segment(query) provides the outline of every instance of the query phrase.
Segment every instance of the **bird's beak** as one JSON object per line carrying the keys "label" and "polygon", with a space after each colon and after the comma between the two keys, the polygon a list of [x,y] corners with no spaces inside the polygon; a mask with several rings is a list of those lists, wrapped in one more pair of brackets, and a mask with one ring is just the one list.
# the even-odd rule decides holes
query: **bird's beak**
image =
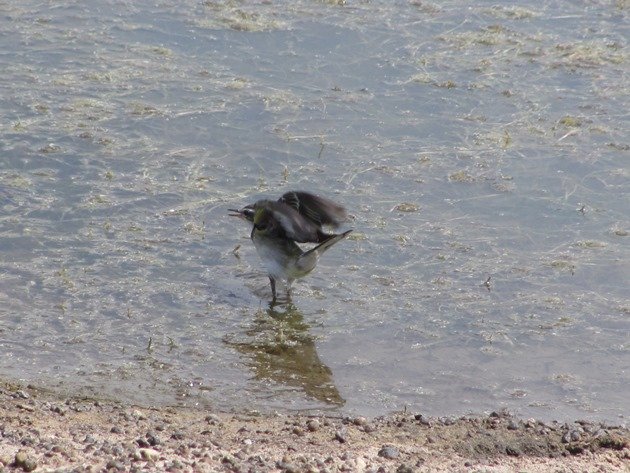
{"label": "bird's beak", "polygon": [[254,218],[254,209],[252,205],[248,205],[240,209],[227,209],[230,213],[229,216],[238,217],[249,222],[253,222]]}
{"label": "bird's beak", "polygon": [[244,219],[246,219],[245,214],[244,216],[243,210],[235,209],[228,209],[229,212],[232,212],[228,214],[229,216],[236,217]]}

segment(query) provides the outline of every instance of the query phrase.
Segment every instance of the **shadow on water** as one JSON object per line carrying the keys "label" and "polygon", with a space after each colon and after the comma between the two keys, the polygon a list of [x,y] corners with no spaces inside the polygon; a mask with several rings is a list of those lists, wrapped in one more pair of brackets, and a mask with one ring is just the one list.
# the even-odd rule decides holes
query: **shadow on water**
{"label": "shadow on water", "polygon": [[333,382],[333,376],[330,368],[321,361],[318,355],[314,338],[309,332],[310,327],[297,307],[292,302],[270,303],[266,310],[259,310],[250,327],[241,335],[225,336],[225,343],[247,357],[247,364],[254,373],[253,380],[276,383],[281,386],[298,389],[311,398],[334,407],[343,406],[345,402]]}

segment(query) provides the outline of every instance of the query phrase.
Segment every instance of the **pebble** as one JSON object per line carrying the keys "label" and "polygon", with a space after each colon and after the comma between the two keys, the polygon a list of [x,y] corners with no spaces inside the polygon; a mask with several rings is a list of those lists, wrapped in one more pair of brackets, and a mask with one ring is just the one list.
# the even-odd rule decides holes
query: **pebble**
{"label": "pebble", "polygon": [[183,469],[184,468],[184,464],[178,460],[176,459],[172,461],[167,468],[167,471],[171,471]]}
{"label": "pebble", "polygon": [[211,425],[216,425],[220,423],[221,421],[220,417],[214,414],[211,414],[205,417],[205,421]]}
{"label": "pebble", "polygon": [[320,429],[320,424],[318,420],[312,419],[307,422],[307,427],[309,431],[314,432]]}
{"label": "pebble", "polygon": [[276,464],[277,468],[281,470],[282,472],[287,473],[297,473],[300,471],[293,464],[280,461],[279,460]]}
{"label": "pebble", "polygon": [[432,426],[432,423],[429,418],[421,414],[418,414],[414,416],[415,420],[417,420],[421,425],[430,426],[428,427]]}
{"label": "pebble", "polygon": [[384,446],[378,451],[378,456],[388,459],[394,459],[398,457],[399,457],[400,453],[399,452],[395,447],[391,446]]}
{"label": "pebble", "polygon": [[14,461],[14,465],[20,468],[24,471],[29,472],[34,471],[37,467],[37,460],[30,455],[24,450],[19,450],[15,455]]}
{"label": "pebble", "polygon": [[340,457],[340,459],[344,461],[353,460],[355,457],[356,456],[352,453],[348,451],[345,451]]}
{"label": "pebble", "polygon": [[355,462],[355,471],[366,471],[367,467],[367,463],[365,459],[361,457],[358,457]]}
{"label": "pebble", "polygon": [[373,425],[368,423],[362,427],[362,430],[366,433],[370,433],[376,431],[376,427]]}
{"label": "pebble", "polygon": [[396,469],[396,473],[413,473],[414,471],[414,469],[407,465],[402,464]]}
{"label": "pebble", "polygon": [[510,430],[518,430],[519,426],[517,422],[513,420],[511,420],[508,422],[507,429]]}
{"label": "pebble", "polygon": [[147,440],[150,446],[156,446],[162,444],[161,440],[158,435],[154,432],[149,431],[151,432],[147,432],[146,437]]}
{"label": "pebble", "polygon": [[117,470],[122,471],[125,469],[125,465],[120,461],[112,459],[107,462],[105,468],[107,470]]}
{"label": "pebble", "polygon": [[505,450],[507,455],[513,456],[517,457],[521,455],[521,454],[520,450],[516,447],[508,445]]}
{"label": "pebble", "polygon": [[456,423],[456,419],[452,417],[448,416],[450,417],[440,417],[440,419],[439,420],[442,425],[447,426],[453,425]]}
{"label": "pebble", "polygon": [[367,423],[367,419],[364,417],[360,416],[353,419],[353,424],[357,426],[363,426]]}
{"label": "pebble", "polygon": [[35,408],[26,404],[20,403],[19,402],[16,406],[21,409],[25,410],[29,412],[33,412],[35,409]]}
{"label": "pebble", "polygon": [[346,434],[347,432],[345,428],[343,428],[335,432],[335,440],[339,441],[340,443],[344,443],[347,441]]}
{"label": "pebble", "polygon": [[146,439],[142,438],[138,438],[136,441],[136,442],[139,447],[146,448],[150,447],[150,445],[148,441]]}
{"label": "pebble", "polygon": [[158,460],[159,458],[160,453],[158,451],[151,449],[145,448],[141,448],[138,452],[140,456],[140,459],[146,461],[150,462],[154,462]]}

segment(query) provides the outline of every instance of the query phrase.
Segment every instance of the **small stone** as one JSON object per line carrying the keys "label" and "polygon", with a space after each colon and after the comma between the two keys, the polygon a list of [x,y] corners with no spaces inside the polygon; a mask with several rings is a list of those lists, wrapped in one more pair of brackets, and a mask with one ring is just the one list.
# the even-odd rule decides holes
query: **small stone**
{"label": "small stone", "polygon": [[367,470],[367,463],[366,459],[362,457],[358,457],[355,461],[355,470],[353,471],[359,471],[363,472]]}
{"label": "small stone", "polygon": [[115,470],[122,471],[126,468],[122,462],[112,459],[107,462],[105,466],[106,470]]}
{"label": "small stone", "polygon": [[232,456],[228,454],[226,454],[221,458],[221,462],[226,465],[231,465],[229,466],[234,467],[237,465],[238,461]]}
{"label": "small stone", "polygon": [[300,436],[304,436],[305,434],[304,430],[300,427],[297,426],[292,429],[292,433],[295,435]]}
{"label": "small stone", "polygon": [[367,423],[367,419],[364,417],[360,416],[353,419],[353,424],[357,426],[363,426]]}
{"label": "small stone", "polygon": [[346,434],[347,433],[345,428],[344,428],[335,432],[335,440],[339,441],[340,443],[344,443],[347,441]]}
{"label": "small stone", "polygon": [[561,439],[562,443],[569,443],[571,440],[571,433],[567,431],[568,432],[565,432]]}
{"label": "small stone", "polygon": [[396,473],[412,473],[415,471],[411,467],[407,465],[402,464],[396,469]]}
{"label": "small stone", "polygon": [[575,442],[580,440],[581,436],[580,432],[577,430],[572,430],[570,434],[570,439]]}
{"label": "small stone", "polygon": [[141,448],[139,451],[141,459],[145,461],[152,462],[154,462],[158,460],[160,455],[158,451],[151,449],[145,448]]}
{"label": "small stone", "polygon": [[148,442],[150,446],[156,446],[161,444],[162,443],[160,438],[158,437],[156,433],[152,432],[148,432],[146,435],[147,442]]}
{"label": "small stone", "polygon": [[520,456],[521,452],[520,451],[517,447],[511,446],[508,445],[506,448],[506,454],[510,456],[514,456],[516,457]]}
{"label": "small stone", "polygon": [[439,420],[442,425],[447,426],[454,425],[456,422],[455,418],[451,417],[441,417]]}
{"label": "small stone", "polygon": [[513,420],[511,420],[508,422],[507,429],[510,430],[518,430],[519,426],[517,422]]}
{"label": "small stone", "polygon": [[118,426],[113,426],[110,430],[111,433],[118,434],[122,434],[123,432],[123,430]]}
{"label": "small stone", "polygon": [[22,390],[19,390],[15,392],[14,397],[24,399],[29,399],[30,397],[30,395],[26,392]]}
{"label": "small stone", "polygon": [[167,471],[172,471],[184,469],[184,464],[180,461],[176,459],[174,460],[173,460],[167,468]]}
{"label": "small stone", "polygon": [[376,428],[373,424],[369,424],[369,423],[362,427],[362,430],[366,433],[370,433],[375,431],[376,429]]}
{"label": "small stone", "polygon": [[185,439],[185,435],[183,432],[179,431],[176,431],[171,434],[171,438],[174,440],[181,440]]}
{"label": "small stone", "polygon": [[281,470],[284,473],[298,473],[300,470],[296,468],[293,464],[280,461],[276,463],[277,468]]}
{"label": "small stone", "polygon": [[416,419],[420,424],[431,427],[433,425],[432,424],[431,420],[427,417],[421,414],[417,414],[415,417],[415,421]]}
{"label": "small stone", "polygon": [[214,414],[210,414],[205,417],[205,421],[211,425],[216,425],[220,423],[221,421],[220,417]]}
{"label": "small stone", "polygon": [[146,420],[147,418],[142,412],[138,410],[134,410],[131,414],[133,418],[137,419],[138,420]]}
{"label": "small stone", "polygon": [[307,422],[307,427],[309,431],[314,432],[320,429],[320,424],[318,420],[312,419]]}
{"label": "small stone", "polygon": [[346,461],[352,460],[355,458],[354,454],[348,451],[345,451],[340,457],[341,460]]}
{"label": "small stone", "polygon": [[388,459],[394,459],[398,457],[399,457],[400,453],[399,452],[395,447],[391,446],[384,446],[378,451],[378,456]]}
{"label": "small stone", "polygon": [[34,471],[37,467],[37,461],[30,455],[24,450],[19,450],[15,455],[14,461],[13,465],[20,468],[24,471],[29,472]]}

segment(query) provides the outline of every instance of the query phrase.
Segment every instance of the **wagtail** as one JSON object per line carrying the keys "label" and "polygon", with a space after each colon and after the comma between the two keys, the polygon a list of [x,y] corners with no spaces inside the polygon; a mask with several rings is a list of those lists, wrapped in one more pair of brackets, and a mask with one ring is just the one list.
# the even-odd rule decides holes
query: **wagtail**
{"label": "wagtail", "polygon": [[[329,234],[322,231],[322,226],[327,225],[337,228],[347,217],[347,212],[343,207],[328,199],[306,192],[292,191],[286,193],[276,201],[263,199],[239,209],[228,209],[232,216],[239,217],[253,224],[251,238],[261,259],[267,269],[272,291],[273,299],[277,298],[276,281],[283,280],[287,282],[287,292],[295,279],[306,276],[314,269],[320,256],[329,248],[352,232],[352,229],[339,234]],[[318,243],[314,248],[304,251],[296,243]]]}

